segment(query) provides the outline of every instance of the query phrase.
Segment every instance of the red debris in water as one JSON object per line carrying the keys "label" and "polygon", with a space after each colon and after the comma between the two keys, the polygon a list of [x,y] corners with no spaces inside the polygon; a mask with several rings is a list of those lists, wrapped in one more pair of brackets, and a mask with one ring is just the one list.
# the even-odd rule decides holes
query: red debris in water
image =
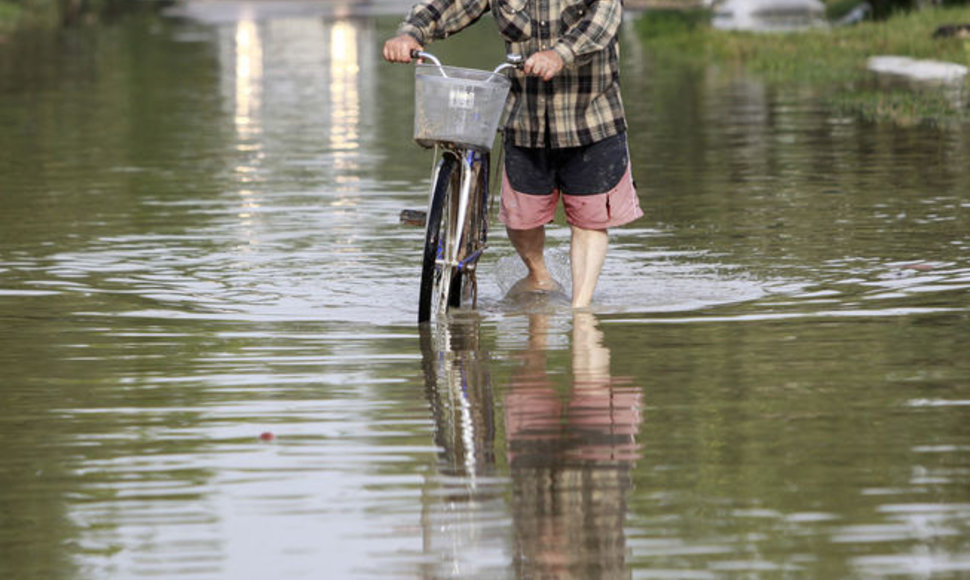
{"label": "red debris in water", "polygon": [[260,434],[259,438],[263,441],[271,441],[275,439],[275,435],[271,432],[266,431]]}
{"label": "red debris in water", "polygon": [[929,264],[918,263],[916,264],[909,264],[901,266],[901,269],[905,269],[921,271],[929,271],[935,268]]}

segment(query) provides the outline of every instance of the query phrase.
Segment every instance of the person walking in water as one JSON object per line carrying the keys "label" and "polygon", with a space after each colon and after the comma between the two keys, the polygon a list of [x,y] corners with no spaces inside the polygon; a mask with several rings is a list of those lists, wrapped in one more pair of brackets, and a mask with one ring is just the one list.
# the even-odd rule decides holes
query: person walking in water
{"label": "person walking in water", "polygon": [[506,107],[508,119],[505,129],[505,161],[499,218],[506,226],[509,239],[528,269],[528,275],[514,285],[510,292],[556,291],[559,287],[548,270],[544,257],[545,225],[553,220],[561,196],[571,232],[570,258],[573,308],[589,306],[607,254],[609,228],[627,224],[643,215],[632,177],[626,137],[627,126],[620,92],[618,34],[622,16],[622,0],[420,0],[406,17],[394,36],[386,41],[382,54],[388,62],[411,62],[413,50],[423,50],[425,44],[452,35],[477,21],[485,12],[491,10],[508,52],[526,56],[523,69],[512,76],[512,85]]}

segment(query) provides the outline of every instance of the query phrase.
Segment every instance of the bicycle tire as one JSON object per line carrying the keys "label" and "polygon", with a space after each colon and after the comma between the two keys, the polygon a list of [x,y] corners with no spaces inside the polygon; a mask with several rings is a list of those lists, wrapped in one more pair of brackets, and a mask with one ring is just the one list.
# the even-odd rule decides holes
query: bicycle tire
{"label": "bicycle tire", "polygon": [[418,323],[429,322],[433,316],[437,316],[443,309],[439,301],[445,294],[444,284],[449,284],[447,295],[448,307],[456,307],[460,305],[461,291],[461,272],[451,266],[440,264],[439,259],[444,242],[453,230],[453,218],[445,213],[450,206],[450,200],[457,190],[457,178],[461,172],[455,173],[460,161],[452,155],[444,155],[438,169],[427,218],[419,296]]}

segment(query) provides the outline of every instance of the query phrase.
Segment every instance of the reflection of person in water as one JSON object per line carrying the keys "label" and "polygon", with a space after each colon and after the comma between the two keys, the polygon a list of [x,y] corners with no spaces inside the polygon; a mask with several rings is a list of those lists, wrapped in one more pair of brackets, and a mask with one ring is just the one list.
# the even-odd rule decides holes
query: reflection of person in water
{"label": "reflection of person in water", "polygon": [[546,368],[548,319],[546,315],[531,315],[529,349],[523,354],[524,366],[512,379],[505,402],[508,452],[513,488],[512,512],[516,523],[516,568],[520,577],[570,576],[608,578],[626,576],[624,524],[627,491],[632,487],[631,471],[638,456],[636,438],[640,423],[641,390],[619,381],[610,376],[610,352],[603,344],[594,314],[576,311],[573,322],[572,349],[572,386],[560,390]]}

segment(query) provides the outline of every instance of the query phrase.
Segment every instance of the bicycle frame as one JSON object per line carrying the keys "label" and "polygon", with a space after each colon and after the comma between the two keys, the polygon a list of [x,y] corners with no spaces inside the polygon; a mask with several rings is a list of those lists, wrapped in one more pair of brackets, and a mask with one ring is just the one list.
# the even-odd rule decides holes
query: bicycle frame
{"label": "bicycle frame", "polygon": [[[457,194],[449,199],[449,205],[445,209],[453,226],[440,246],[436,265],[444,271],[451,270],[460,274],[474,276],[478,260],[487,248],[489,184],[489,154],[474,150],[438,145],[436,153],[435,169],[432,178],[432,183],[437,183],[444,156],[451,156],[457,160],[460,182]],[[451,284],[443,284],[441,288],[442,295],[438,303],[444,305],[449,304]],[[482,175],[482,187],[476,192],[475,182],[478,175]],[[468,232],[475,224],[475,219],[481,227],[481,232]],[[471,298],[473,308],[477,299],[477,292]],[[432,195],[428,195],[429,213],[432,200]],[[473,200],[474,193],[479,193],[481,197]],[[477,211],[479,215],[469,215],[469,211]],[[469,237],[466,233],[477,234]]]}
{"label": "bicycle frame", "polygon": [[[484,248],[476,248],[476,252],[459,260],[459,242],[463,239],[469,208],[472,203],[473,180],[476,173],[476,168],[480,164],[483,168],[488,156],[480,152],[466,149],[454,149],[443,147],[442,155],[453,155],[459,162],[461,183],[456,201],[457,205],[455,214],[457,227],[445,250],[445,257],[439,262],[443,265],[452,266],[462,269],[474,263],[480,255]],[[488,178],[486,174],[482,195],[483,207],[486,203],[488,198]],[[435,170],[434,180],[436,181],[440,167],[440,161]]]}

